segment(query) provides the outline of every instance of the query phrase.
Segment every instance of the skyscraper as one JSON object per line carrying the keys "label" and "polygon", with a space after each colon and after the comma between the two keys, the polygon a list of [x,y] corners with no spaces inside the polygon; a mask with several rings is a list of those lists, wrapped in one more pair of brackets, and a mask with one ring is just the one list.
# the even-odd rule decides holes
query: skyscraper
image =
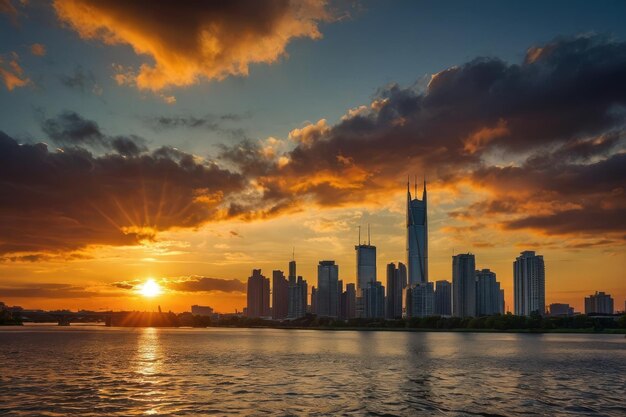
{"label": "skyscraper", "polygon": [[357,278],[356,286],[357,296],[359,298],[361,289],[366,287],[370,282],[375,282],[377,278],[376,263],[376,247],[370,244],[370,240],[369,225],[368,226],[368,240],[367,244],[360,242],[360,230],[359,233],[359,244],[355,246],[356,254]]}
{"label": "skyscraper", "polygon": [[545,314],[545,268],[543,256],[535,255],[535,251],[525,251],[513,262],[514,288],[514,309],[515,315],[529,315],[534,312],[541,314]]}
{"label": "skyscraper", "polygon": [[318,283],[316,296],[317,310],[316,315],[326,317],[338,317],[338,309],[339,305],[338,300],[338,265],[336,265],[334,261],[320,261],[318,267]]}
{"label": "skyscraper", "polygon": [[272,318],[276,320],[286,318],[288,314],[289,288],[289,283],[285,277],[283,271],[278,270],[274,270],[272,277]]}
{"label": "skyscraper", "polygon": [[261,269],[253,269],[252,274],[248,279],[247,288],[247,316],[252,318],[265,317],[270,317],[270,280],[261,274]]}
{"label": "skyscraper", "polygon": [[296,276],[296,262],[293,258],[289,263],[288,292],[288,310],[287,317],[293,319],[303,317],[306,315],[307,309],[307,281],[302,278],[302,276]]}
{"label": "skyscraper", "polygon": [[342,293],[341,302],[341,318],[346,319],[352,319],[356,317],[356,287],[354,283],[346,284],[346,290]]}
{"label": "skyscraper", "polygon": [[610,295],[603,292],[597,292],[596,290],[595,294],[585,297],[585,314],[613,314],[614,310],[614,300]]}
{"label": "skyscraper", "polygon": [[452,315],[458,317],[472,317],[476,315],[476,290],[475,267],[475,258],[473,254],[460,254],[453,257],[452,286]]}
{"label": "skyscraper", "polygon": [[[427,202],[426,181],[424,181],[424,186],[422,200],[419,200],[416,194],[415,199],[411,199],[410,186],[407,182],[407,254],[408,276],[408,285],[428,282],[428,241],[427,218]],[[415,192],[417,195],[417,184]]]}
{"label": "skyscraper", "polygon": [[386,288],[387,292],[385,317],[388,319],[397,319],[402,318],[402,296],[406,281],[406,267],[401,263],[399,263],[397,269],[394,263],[389,263],[387,266],[387,277]]}
{"label": "skyscraper", "polygon": [[435,293],[434,310],[434,315],[446,316],[450,316],[452,313],[452,309],[451,305],[452,299],[452,286],[450,282],[445,280],[436,281]]}
{"label": "skyscraper", "polygon": [[477,315],[480,316],[486,315],[501,314],[501,294],[500,283],[496,281],[496,274],[488,269],[483,269],[479,271],[476,271],[476,293]]}

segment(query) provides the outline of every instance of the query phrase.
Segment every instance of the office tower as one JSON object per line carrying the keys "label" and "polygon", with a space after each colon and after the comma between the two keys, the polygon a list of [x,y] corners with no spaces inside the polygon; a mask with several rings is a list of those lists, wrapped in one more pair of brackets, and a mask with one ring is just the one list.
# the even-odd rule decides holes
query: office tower
{"label": "office tower", "polygon": [[191,308],[191,313],[192,315],[205,316],[212,316],[214,313],[214,309],[209,306],[192,305]]}
{"label": "office tower", "polygon": [[428,282],[428,240],[427,217],[427,200],[426,183],[424,180],[424,186],[422,200],[417,199],[417,185],[415,185],[415,199],[411,199],[410,186],[407,182],[407,254],[408,276],[408,285],[412,286],[413,284]]}
{"label": "office tower", "polygon": [[261,274],[261,269],[253,269],[252,274],[248,279],[247,288],[247,316],[251,318],[268,317],[271,315],[270,310],[270,280]]}
{"label": "office tower", "polygon": [[505,314],[506,309],[505,302],[505,298],[504,289],[500,289],[499,306],[500,315],[501,314]]}
{"label": "office tower", "polygon": [[476,276],[476,308],[478,316],[501,314],[501,296],[500,283],[496,281],[496,274],[488,269],[484,269],[475,272]]}
{"label": "office tower", "polygon": [[558,317],[559,316],[573,316],[574,314],[574,310],[569,304],[563,303],[553,303],[549,305],[549,315]]}
{"label": "office tower", "polygon": [[368,240],[367,244],[360,242],[360,227],[359,230],[359,244],[355,246],[356,254],[357,278],[356,286],[357,298],[361,296],[361,289],[366,287],[370,282],[375,282],[377,278],[376,263],[376,247],[370,244],[370,240],[369,225],[368,226]]}
{"label": "office tower", "polygon": [[277,270],[273,270],[272,287],[272,319],[278,320],[287,318],[288,313],[289,291],[289,282],[285,277],[283,271]]}
{"label": "office tower", "polygon": [[529,315],[534,312],[542,315],[545,314],[545,268],[543,256],[535,255],[535,251],[525,251],[513,262],[514,286],[514,309],[515,315]]}
{"label": "office tower", "polygon": [[408,287],[406,292],[407,302],[407,318],[416,317],[423,317],[432,316],[434,313],[434,287],[432,282],[428,282],[424,283],[419,283]]}
{"label": "office tower", "polygon": [[343,309],[342,299],[343,289],[343,280],[338,280],[337,287],[337,299],[338,303],[337,308],[337,317],[341,318],[343,316],[341,316]]}
{"label": "office tower", "polygon": [[351,319],[356,318],[356,287],[354,283],[350,283],[346,285],[346,290],[342,293],[341,302],[341,318],[346,319]]}
{"label": "office tower", "polygon": [[385,289],[380,282],[376,281],[377,282],[371,282],[364,288],[362,288],[363,316],[365,318],[384,318],[385,312]]}
{"label": "office tower", "polygon": [[585,314],[613,314],[614,308],[614,300],[610,295],[603,292],[597,292],[596,290],[595,294],[585,297]]}
{"label": "office tower", "polygon": [[445,280],[440,280],[436,282],[434,301],[434,315],[447,316],[451,316],[452,312],[452,306],[451,308],[452,298],[452,286],[450,282]]}
{"label": "office tower", "polygon": [[324,317],[338,317],[338,265],[336,265],[334,261],[320,261],[318,267],[317,304],[317,315]]}
{"label": "office tower", "polygon": [[387,273],[386,292],[387,290],[386,305],[385,318],[390,319],[397,319],[402,318],[402,298],[406,280],[406,267],[401,263],[399,263],[397,269],[394,263],[389,263],[387,266]]}
{"label": "office tower", "polygon": [[473,254],[460,254],[453,257],[452,286],[452,315],[458,317],[472,317],[476,315],[476,290],[475,267],[475,258]]}
{"label": "office tower", "polygon": [[303,280],[302,276],[296,276],[296,261],[292,259],[289,263],[288,292],[288,307],[287,318],[294,319],[304,317],[307,312],[307,281]]}

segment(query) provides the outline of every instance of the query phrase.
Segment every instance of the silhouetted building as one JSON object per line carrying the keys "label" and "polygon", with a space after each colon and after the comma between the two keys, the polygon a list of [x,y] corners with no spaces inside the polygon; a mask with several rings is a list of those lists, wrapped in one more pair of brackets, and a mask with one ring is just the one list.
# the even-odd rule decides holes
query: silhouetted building
{"label": "silhouetted building", "polygon": [[505,299],[504,289],[500,289],[499,304],[499,308],[500,314],[505,314],[506,310]]}
{"label": "silhouetted building", "polygon": [[428,282],[428,241],[427,218],[427,200],[426,183],[424,180],[424,186],[422,200],[417,199],[417,184],[415,191],[415,199],[412,199],[410,191],[410,185],[407,181],[407,255],[408,277],[408,285],[411,286],[418,283]]}
{"label": "silhouetted building", "polygon": [[603,292],[597,292],[596,290],[595,294],[585,297],[585,314],[613,314],[614,310],[614,300],[610,295]]}
{"label": "silhouetted building", "polygon": [[553,303],[549,305],[549,315],[552,316],[558,317],[559,316],[573,316],[574,314],[574,309],[569,304],[561,303]]}
{"label": "silhouetted building", "polygon": [[253,269],[252,274],[248,279],[247,288],[247,316],[252,318],[265,317],[271,316],[270,307],[270,282],[268,278],[264,277],[261,273],[261,269]]}
{"label": "silhouetted building", "polygon": [[350,283],[346,285],[346,290],[342,293],[341,298],[341,313],[340,315],[342,319],[352,319],[356,317],[356,287],[354,283]]}
{"label": "silhouetted building", "polygon": [[303,317],[307,314],[307,298],[308,290],[307,281],[302,278],[302,276],[296,276],[296,261],[292,259],[289,263],[288,292],[288,310],[287,317],[293,319]]}
{"label": "silhouetted building", "polygon": [[214,312],[213,308],[209,306],[192,305],[191,308],[191,313],[192,315],[205,316],[213,316]]}
{"label": "silhouetted building", "polygon": [[496,279],[496,274],[488,269],[484,269],[475,272],[476,276],[476,307],[478,316],[501,314],[501,295],[500,284]]}
{"label": "silhouetted building", "polygon": [[434,315],[447,316],[451,316],[452,312],[452,286],[450,282],[446,280],[440,280],[436,282],[434,301]]}
{"label": "silhouetted building", "polygon": [[338,265],[336,265],[334,261],[320,261],[318,267],[317,305],[317,315],[324,317],[338,317],[338,309],[339,305],[338,300]]}
{"label": "silhouetted building", "polygon": [[377,282],[371,282],[364,288],[362,288],[363,312],[363,318],[384,318],[385,312],[385,289],[380,282],[376,281]]}
{"label": "silhouetted building", "polygon": [[272,319],[278,320],[287,318],[289,303],[289,285],[288,281],[285,277],[283,271],[277,270],[273,270],[272,287]]}
{"label": "silhouetted building", "polygon": [[406,283],[406,268],[403,263],[399,263],[397,269],[394,263],[389,263],[387,266],[387,275],[386,290],[387,292],[385,317],[388,319],[397,319],[402,318],[402,301],[403,293]]}
{"label": "silhouetted building", "polygon": [[475,266],[475,258],[473,254],[460,254],[453,257],[452,290],[452,315],[458,317],[472,317],[476,315],[476,289]]}
{"label": "silhouetted building", "polygon": [[317,314],[317,290],[315,286],[312,286],[311,293],[311,297],[310,312],[313,314]]}
{"label": "silhouetted building", "polygon": [[407,318],[432,316],[434,313],[433,306],[434,308],[434,287],[432,282],[427,282],[425,283],[419,283],[408,287],[406,292]]}
{"label": "silhouetted building", "polygon": [[527,316],[534,312],[541,314],[545,314],[545,268],[543,256],[535,255],[535,251],[525,251],[513,262],[514,282],[514,309],[515,315],[523,315]]}
{"label": "silhouetted building", "polygon": [[356,308],[357,317],[365,317],[364,308],[364,303],[362,299],[362,290],[377,280],[376,253],[376,247],[370,244],[369,225],[368,226],[368,244],[360,242],[361,236],[359,226],[359,240],[358,245],[355,246],[356,254],[356,269],[357,273],[356,286],[357,303]]}

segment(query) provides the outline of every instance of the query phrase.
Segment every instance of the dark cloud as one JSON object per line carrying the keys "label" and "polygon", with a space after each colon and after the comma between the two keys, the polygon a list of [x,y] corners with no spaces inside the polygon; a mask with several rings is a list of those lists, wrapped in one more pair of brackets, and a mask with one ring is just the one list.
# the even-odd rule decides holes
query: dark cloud
{"label": "dark cloud", "polygon": [[[583,36],[574,38],[560,38],[544,46],[530,49],[523,64],[510,64],[496,58],[478,58],[434,75],[425,88],[391,86],[380,91],[371,104],[351,110],[336,125],[328,126],[324,120],[293,131],[289,137],[298,144],[288,153],[267,157],[261,145],[249,141],[223,148],[220,157],[255,179],[263,191],[263,201],[274,208],[293,207],[313,202],[321,206],[334,206],[380,202],[391,188],[399,188],[408,174],[425,172],[435,187],[453,187],[460,182],[468,182],[494,194],[492,201],[482,202],[492,210],[510,214],[541,207],[544,212],[531,212],[546,215],[577,208],[585,212],[592,202],[601,203],[600,211],[624,207],[623,188],[626,181],[624,166],[626,111],[626,43],[599,36]],[[622,223],[613,221],[615,232],[624,231]]]}
{"label": "dark cloud", "polygon": [[246,292],[246,284],[240,280],[234,279],[224,279],[204,277],[191,277],[188,279],[167,283],[167,287],[176,291],[189,292],[209,292],[213,291],[230,292]]}
{"label": "dark cloud", "polygon": [[112,150],[124,156],[135,156],[142,152],[147,151],[144,139],[136,135],[118,136],[109,136],[104,133],[96,122],[84,118],[75,112],[69,111],[65,111],[53,118],[49,118],[42,121],[41,127],[45,134],[57,144],[61,146],[82,147],[88,147],[98,150]]}
{"label": "dark cloud", "polygon": [[[35,254],[39,252],[68,252],[90,245],[132,245],[146,239],[153,239],[160,230],[196,227],[209,220],[222,218],[227,214],[229,196],[244,189],[245,182],[241,175],[198,160],[191,155],[168,148],[126,156],[115,154],[96,156],[81,147],[71,147],[62,151],[50,152],[45,144],[21,144],[0,131],[0,254],[29,252],[21,255]],[[81,130],[90,138],[100,138],[93,126],[80,122]]]}
{"label": "dark cloud", "polygon": [[102,293],[87,290],[83,287],[67,284],[62,284],[51,283],[47,284],[27,284],[19,286],[5,287],[0,287],[0,295],[4,297],[15,298],[73,298],[86,298],[102,296]]}
{"label": "dark cloud", "polygon": [[84,94],[87,93],[92,93],[98,95],[102,94],[102,89],[98,84],[92,71],[83,69],[82,66],[76,66],[72,74],[70,75],[63,75],[59,76],[60,82],[65,86],[71,89],[74,89]]}
{"label": "dark cloud", "polygon": [[208,114],[200,117],[189,115],[159,116],[145,118],[144,121],[147,126],[156,131],[161,131],[179,128],[192,129],[200,129],[218,133],[231,139],[238,140],[245,140],[247,137],[244,129],[231,127],[226,123],[237,122],[250,117],[249,113],[240,114],[228,113],[219,115]]}
{"label": "dark cloud", "polygon": [[620,232],[626,231],[626,207],[606,209],[591,207],[586,207],[583,209],[565,210],[545,215],[532,215],[506,223],[506,228],[511,230],[524,229],[532,229],[540,231],[550,235],[555,234],[559,235],[570,234],[575,234],[583,232],[596,235],[601,234]]}

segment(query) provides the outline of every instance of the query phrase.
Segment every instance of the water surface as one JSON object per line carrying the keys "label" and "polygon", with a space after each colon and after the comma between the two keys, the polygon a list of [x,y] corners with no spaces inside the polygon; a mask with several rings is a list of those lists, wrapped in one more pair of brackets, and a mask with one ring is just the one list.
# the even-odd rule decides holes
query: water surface
{"label": "water surface", "polygon": [[621,335],[369,332],[260,329],[130,329],[80,326],[62,327],[25,326],[0,329],[0,414],[20,416],[97,416],[238,414],[243,415],[443,415],[589,415],[626,416],[626,339]]}

